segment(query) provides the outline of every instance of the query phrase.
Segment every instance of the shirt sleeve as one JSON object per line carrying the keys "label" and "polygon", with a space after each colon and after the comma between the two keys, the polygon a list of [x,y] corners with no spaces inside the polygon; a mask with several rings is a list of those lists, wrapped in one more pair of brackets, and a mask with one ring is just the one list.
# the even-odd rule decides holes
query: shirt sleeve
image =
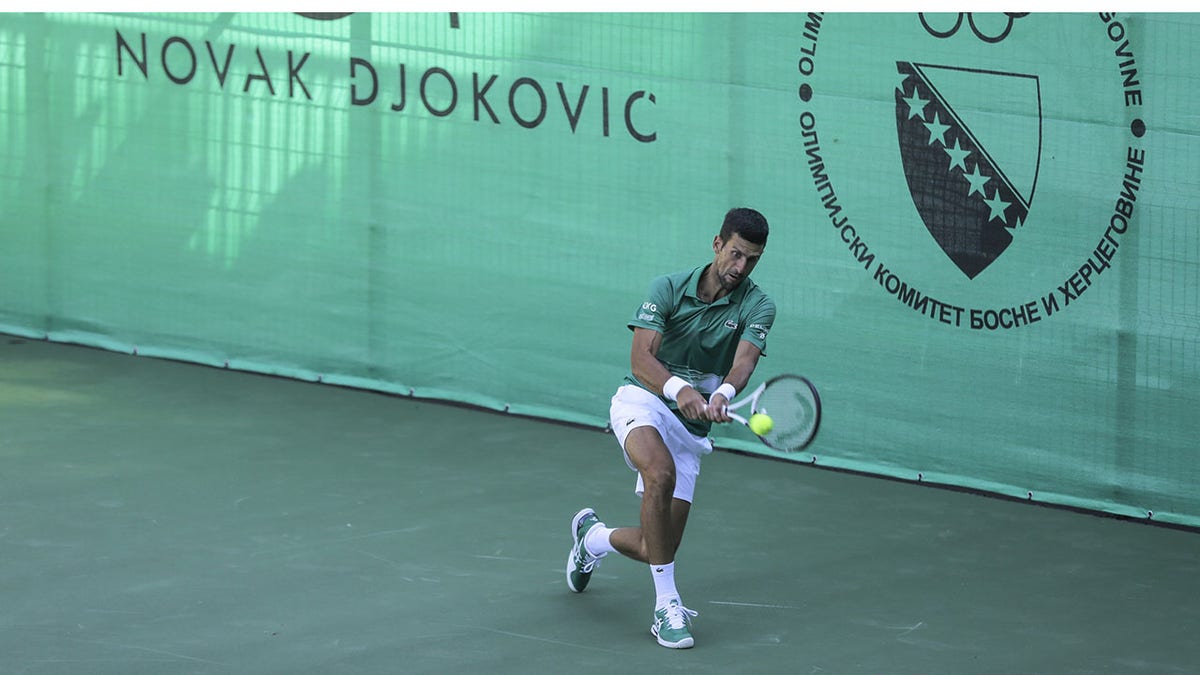
{"label": "shirt sleeve", "polygon": [[764,356],[766,352],[766,340],[776,315],[776,307],[772,300],[765,296],[750,309],[743,324],[745,327],[740,338],[755,345]]}
{"label": "shirt sleeve", "polygon": [[635,328],[647,328],[661,333],[665,331],[666,322],[672,311],[672,291],[669,280],[665,275],[654,279],[651,283],[645,299],[636,310],[627,325],[631,330]]}

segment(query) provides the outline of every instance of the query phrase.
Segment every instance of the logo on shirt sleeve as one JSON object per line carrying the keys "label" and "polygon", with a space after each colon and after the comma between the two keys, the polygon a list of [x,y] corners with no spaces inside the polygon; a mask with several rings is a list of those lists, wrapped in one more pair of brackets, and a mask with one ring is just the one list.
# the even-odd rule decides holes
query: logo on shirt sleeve
{"label": "logo on shirt sleeve", "polygon": [[754,323],[749,325],[747,330],[760,340],[765,340],[769,330],[769,326],[758,323]]}
{"label": "logo on shirt sleeve", "polygon": [[648,301],[643,303],[638,315],[637,318],[642,321],[655,322],[660,321],[657,315],[658,311],[657,304]]}

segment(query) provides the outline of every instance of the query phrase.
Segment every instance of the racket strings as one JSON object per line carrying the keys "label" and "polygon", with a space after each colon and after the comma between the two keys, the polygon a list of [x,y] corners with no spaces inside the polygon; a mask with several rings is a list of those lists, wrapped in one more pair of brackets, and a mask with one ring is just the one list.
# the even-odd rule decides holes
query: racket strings
{"label": "racket strings", "polygon": [[791,450],[804,446],[811,437],[818,422],[817,403],[810,387],[800,379],[786,378],[770,383],[759,396],[755,406],[755,411],[769,415],[773,422],[773,428],[762,438],[772,447],[783,450]]}

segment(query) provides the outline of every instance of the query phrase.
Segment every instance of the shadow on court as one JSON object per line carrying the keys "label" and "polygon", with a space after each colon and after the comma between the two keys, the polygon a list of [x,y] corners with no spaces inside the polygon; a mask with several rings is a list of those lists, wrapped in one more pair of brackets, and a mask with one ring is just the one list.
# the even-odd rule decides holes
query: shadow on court
{"label": "shadow on court", "polygon": [[654,588],[645,567],[610,555],[583,594],[569,593],[563,581],[571,515],[591,505],[611,525],[633,524],[638,512],[632,477],[611,434],[364,392],[0,336],[0,672],[9,675],[63,673],[161,674],[512,673],[1194,673],[1200,662],[1200,534],[719,452],[706,459],[676,575],[685,602],[699,613],[694,650],[661,649],[648,633]]}

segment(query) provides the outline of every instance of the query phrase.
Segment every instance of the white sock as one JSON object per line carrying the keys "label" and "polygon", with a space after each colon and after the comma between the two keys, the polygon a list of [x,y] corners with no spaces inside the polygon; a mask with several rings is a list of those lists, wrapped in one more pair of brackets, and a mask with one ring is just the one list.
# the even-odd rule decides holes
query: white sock
{"label": "white sock", "polygon": [[676,588],[674,577],[674,561],[670,563],[650,566],[655,586],[657,598],[656,601],[656,608],[660,608],[665,607],[670,599],[679,599],[679,594]]}
{"label": "white sock", "polygon": [[587,534],[583,543],[588,552],[595,556],[600,557],[612,552],[616,552],[610,541],[611,533],[615,530],[600,524],[593,527]]}

